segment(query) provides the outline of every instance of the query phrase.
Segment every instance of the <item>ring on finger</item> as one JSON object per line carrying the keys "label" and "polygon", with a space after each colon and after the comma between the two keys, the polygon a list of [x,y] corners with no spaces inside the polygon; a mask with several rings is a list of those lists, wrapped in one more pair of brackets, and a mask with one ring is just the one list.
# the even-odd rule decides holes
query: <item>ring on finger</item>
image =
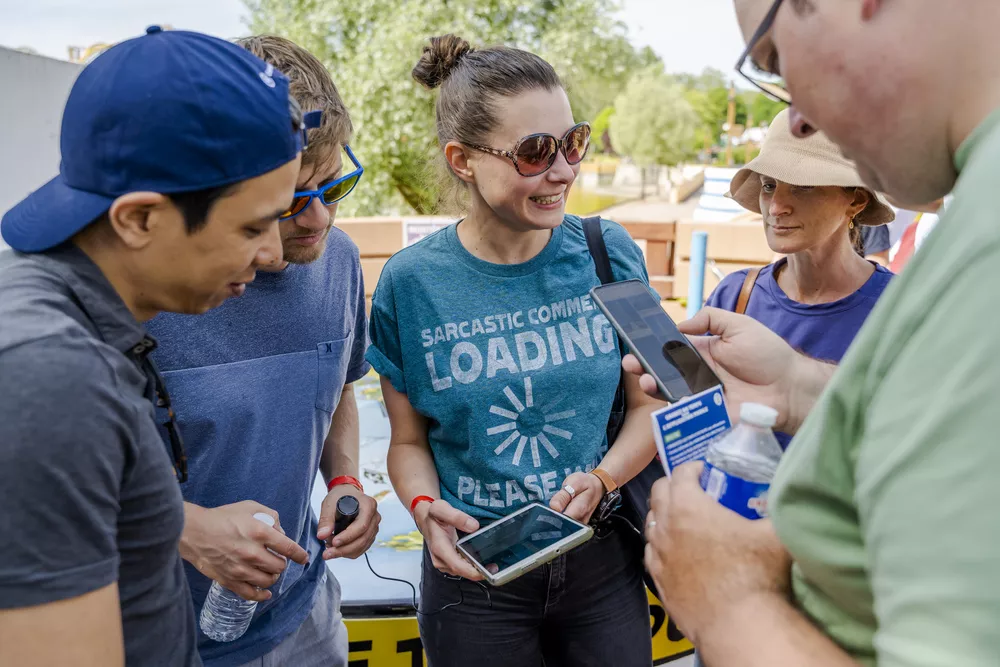
{"label": "ring on finger", "polygon": [[577,492],[576,491],[571,485],[565,485],[564,489],[570,496],[572,500],[573,497],[574,499]]}

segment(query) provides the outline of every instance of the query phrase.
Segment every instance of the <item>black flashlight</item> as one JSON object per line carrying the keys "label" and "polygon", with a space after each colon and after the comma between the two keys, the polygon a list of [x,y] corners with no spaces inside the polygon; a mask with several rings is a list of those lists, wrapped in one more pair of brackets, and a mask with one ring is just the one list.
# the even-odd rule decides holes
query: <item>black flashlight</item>
{"label": "black flashlight", "polygon": [[337,502],[333,535],[334,536],[340,533],[353,523],[358,516],[360,507],[358,500],[354,496],[342,496]]}

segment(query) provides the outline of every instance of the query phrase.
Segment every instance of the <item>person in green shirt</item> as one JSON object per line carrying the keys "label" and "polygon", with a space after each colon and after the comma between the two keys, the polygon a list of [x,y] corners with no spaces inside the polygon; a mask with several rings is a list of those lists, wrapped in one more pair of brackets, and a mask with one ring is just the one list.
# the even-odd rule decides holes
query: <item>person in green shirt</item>
{"label": "person in green shirt", "polygon": [[[699,464],[686,465],[654,489],[648,527],[647,561],[667,610],[710,667],[777,665],[910,667],[1000,665],[1000,534],[993,520],[1000,502],[1000,410],[1000,348],[995,343],[1000,325],[1000,218],[995,201],[1000,158],[1000,3],[971,0],[777,0],[736,0],[737,13],[749,38],[748,57],[767,76],[740,62],[764,89],[792,104],[793,128],[800,137],[820,128],[857,161],[868,184],[910,205],[934,200],[953,190],[954,200],[918,254],[884,294],[838,368],[801,356],[756,321],[710,308],[682,326],[723,380],[731,410],[750,399],[779,409],[781,430],[795,434],[771,488],[771,520],[749,522],[713,502],[698,486]],[[642,387],[652,393],[651,378],[642,377]],[[634,358],[622,363],[638,374]]]}

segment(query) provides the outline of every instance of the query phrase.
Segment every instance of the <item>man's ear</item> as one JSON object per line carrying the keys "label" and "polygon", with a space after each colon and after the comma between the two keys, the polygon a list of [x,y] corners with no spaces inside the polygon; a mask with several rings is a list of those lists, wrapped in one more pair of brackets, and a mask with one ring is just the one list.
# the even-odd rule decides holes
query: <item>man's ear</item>
{"label": "man's ear", "polygon": [[120,196],[113,202],[108,214],[109,221],[114,232],[126,246],[135,249],[140,249],[147,246],[156,230],[157,225],[164,220],[164,216],[175,212],[169,198],[162,194],[153,192],[133,192]]}
{"label": "man's ear", "polygon": [[458,142],[453,141],[447,143],[444,150],[445,157],[449,167],[455,175],[465,183],[475,183],[475,175],[470,161],[467,147]]}

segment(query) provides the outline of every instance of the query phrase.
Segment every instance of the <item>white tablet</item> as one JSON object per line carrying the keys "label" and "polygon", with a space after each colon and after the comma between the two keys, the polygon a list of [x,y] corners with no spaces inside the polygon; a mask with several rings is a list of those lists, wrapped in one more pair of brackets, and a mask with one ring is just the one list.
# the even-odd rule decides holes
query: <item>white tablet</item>
{"label": "white tablet", "polygon": [[492,585],[499,586],[553,559],[588,540],[593,534],[592,528],[565,516],[540,503],[533,503],[459,540],[456,547],[486,578]]}

